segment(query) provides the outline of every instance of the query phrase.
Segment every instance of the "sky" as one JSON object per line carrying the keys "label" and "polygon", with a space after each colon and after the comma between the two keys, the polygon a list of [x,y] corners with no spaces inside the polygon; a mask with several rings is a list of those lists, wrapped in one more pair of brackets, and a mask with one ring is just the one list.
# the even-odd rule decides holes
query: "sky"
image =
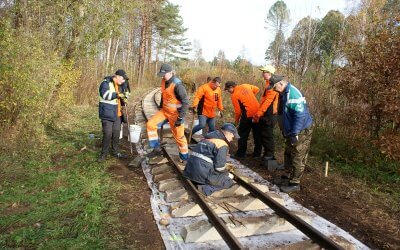
{"label": "sky", "polygon": [[[266,50],[274,38],[274,34],[269,30],[265,29],[266,25],[265,21],[269,9],[277,0],[168,0],[172,3],[180,6],[180,14],[184,20],[184,25],[188,30],[185,35],[189,42],[199,41],[205,60],[210,61],[218,54],[219,50],[224,51],[226,58],[233,61],[238,55],[242,55],[254,65],[262,65],[266,63],[264,58]],[[288,37],[290,32],[300,19],[309,15],[314,18],[322,18],[331,10],[338,10],[347,16],[349,0],[284,0],[290,12],[290,16],[291,22],[285,35]]]}

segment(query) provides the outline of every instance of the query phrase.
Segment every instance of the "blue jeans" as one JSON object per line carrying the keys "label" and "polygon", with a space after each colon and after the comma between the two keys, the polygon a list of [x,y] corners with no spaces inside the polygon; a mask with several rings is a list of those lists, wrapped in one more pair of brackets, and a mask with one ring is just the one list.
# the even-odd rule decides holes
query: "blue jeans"
{"label": "blue jeans", "polygon": [[209,129],[208,132],[216,131],[215,130],[215,117],[213,118],[209,118],[203,115],[198,115],[199,123],[198,125],[193,128],[192,133],[193,134],[194,134],[200,130],[204,128],[205,128],[207,122],[207,124]]}

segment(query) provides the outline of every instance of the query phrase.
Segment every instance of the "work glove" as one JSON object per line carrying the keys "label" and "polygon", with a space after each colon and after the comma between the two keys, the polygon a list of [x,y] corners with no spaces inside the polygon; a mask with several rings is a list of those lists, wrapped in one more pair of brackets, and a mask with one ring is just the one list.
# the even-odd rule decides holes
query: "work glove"
{"label": "work glove", "polygon": [[225,169],[229,172],[234,172],[235,168],[234,165],[230,164],[231,163],[226,163],[225,165]]}
{"label": "work glove", "polygon": [[218,114],[222,120],[223,116],[223,111],[219,110],[221,111],[218,111]]}
{"label": "work glove", "polygon": [[290,137],[291,145],[294,146],[298,141],[298,135],[294,136],[292,136]]}
{"label": "work glove", "polygon": [[179,116],[175,122],[174,126],[177,127],[181,126],[183,122],[183,118],[180,117]]}
{"label": "work glove", "polygon": [[231,179],[235,178],[234,177],[234,175],[230,173],[229,172],[228,177]]}
{"label": "work glove", "polygon": [[197,107],[192,107],[190,108],[194,115],[195,114],[197,113]]}
{"label": "work glove", "polygon": [[125,99],[127,98],[124,93],[118,93],[118,98]]}

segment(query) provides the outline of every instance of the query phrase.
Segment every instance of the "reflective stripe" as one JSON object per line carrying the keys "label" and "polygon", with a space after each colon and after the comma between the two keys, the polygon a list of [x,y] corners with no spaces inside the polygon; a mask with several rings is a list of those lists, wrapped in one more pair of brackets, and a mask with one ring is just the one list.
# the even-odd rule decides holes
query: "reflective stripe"
{"label": "reflective stripe", "polygon": [[110,90],[108,90],[104,93],[103,98],[104,99],[109,99],[111,98],[107,98],[107,96],[110,92]]}
{"label": "reflective stripe", "polygon": [[172,108],[181,108],[182,106],[182,104],[178,104],[168,103],[165,105]]}
{"label": "reflective stripe", "polygon": [[287,101],[288,104],[293,103],[304,103],[302,102],[306,103],[305,97],[301,97],[297,99],[291,99]]}
{"label": "reflective stripe", "polygon": [[208,162],[213,164],[213,163],[212,159],[202,154],[196,152],[192,152],[191,155],[204,160]]}
{"label": "reflective stripe", "polygon": [[99,102],[114,105],[118,105],[118,99],[111,100],[112,98],[113,93],[116,92],[114,85],[114,84],[112,81],[108,82],[109,88],[110,89],[106,91],[102,97],[99,92]]}
{"label": "reflective stripe", "polygon": [[110,101],[102,99],[101,98],[99,102],[108,104],[113,105],[117,105],[119,104],[115,101],[117,100],[112,100]]}
{"label": "reflective stripe", "polygon": [[225,164],[224,166],[220,168],[216,168],[217,171],[221,172],[225,170],[226,169]]}
{"label": "reflective stripe", "polygon": [[149,140],[158,140],[158,136],[156,135],[148,135]]}
{"label": "reflective stripe", "polygon": [[148,131],[148,135],[158,135],[157,132],[158,131]]}

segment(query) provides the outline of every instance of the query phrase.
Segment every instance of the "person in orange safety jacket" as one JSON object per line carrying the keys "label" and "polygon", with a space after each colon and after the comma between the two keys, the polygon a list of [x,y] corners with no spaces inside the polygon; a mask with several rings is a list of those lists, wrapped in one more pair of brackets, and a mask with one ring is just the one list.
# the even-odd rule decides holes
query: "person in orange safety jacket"
{"label": "person in orange safety jacket", "polygon": [[199,124],[193,128],[192,133],[193,134],[202,129],[208,124],[209,132],[215,131],[215,124],[216,110],[218,107],[218,112],[220,117],[222,118],[223,114],[222,94],[221,92],[220,85],[221,81],[220,77],[215,77],[213,80],[201,85],[195,94],[193,103],[192,108],[194,112],[197,112],[198,116]]}
{"label": "person in orange safety jacket", "polygon": [[162,94],[161,103],[161,110],[148,120],[147,125],[147,131],[149,142],[149,146],[154,150],[147,155],[150,159],[161,154],[161,149],[157,129],[162,126],[165,122],[169,123],[174,138],[177,143],[179,150],[179,155],[181,160],[188,160],[188,146],[186,138],[184,134],[184,119],[189,106],[189,101],[186,90],[182,82],[179,78],[175,77],[171,66],[167,64],[163,64],[160,69],[160,71],[156,76],[162,77],[161,90]]}
{"label": "person in orange safety jacket", "polygon": [[238,158],[243,158],[246,156],[247,146],[247,141],[251,130],[253,133],[254,145],[254,150],[252,154],[253,157],[257,157],[261,156],[262,151],[262,147],[259,124],[257,123],[253,123],[252,119],[259,107],[258,101],[255,95],[259,92],[259,88],[253,85],[248,84],[244,84],[238,85],[233,81],[229,81],[225,83],[225,90],[231,94],[231,100],[234,108],[235,126],[239,123],[238,131],[240,138],[238,141],[238,149],[235,155]]}
{"label": "person in orange safety jacket", "polygon": [[275,125],[277,121],[278,108],[279,102],[279,93],[274,90],[270,80],[275,72],[275,68],[270,65],[266,65],[259,69],[262,73],[265,83],[264,91],[261,97],[259,109],[258,110],[253,117],[253,122],[260,124],[262,143],[264,150],[264,155],[263,153],[264,160],[274,160],[275,145],[274,140],[273,130]]}

